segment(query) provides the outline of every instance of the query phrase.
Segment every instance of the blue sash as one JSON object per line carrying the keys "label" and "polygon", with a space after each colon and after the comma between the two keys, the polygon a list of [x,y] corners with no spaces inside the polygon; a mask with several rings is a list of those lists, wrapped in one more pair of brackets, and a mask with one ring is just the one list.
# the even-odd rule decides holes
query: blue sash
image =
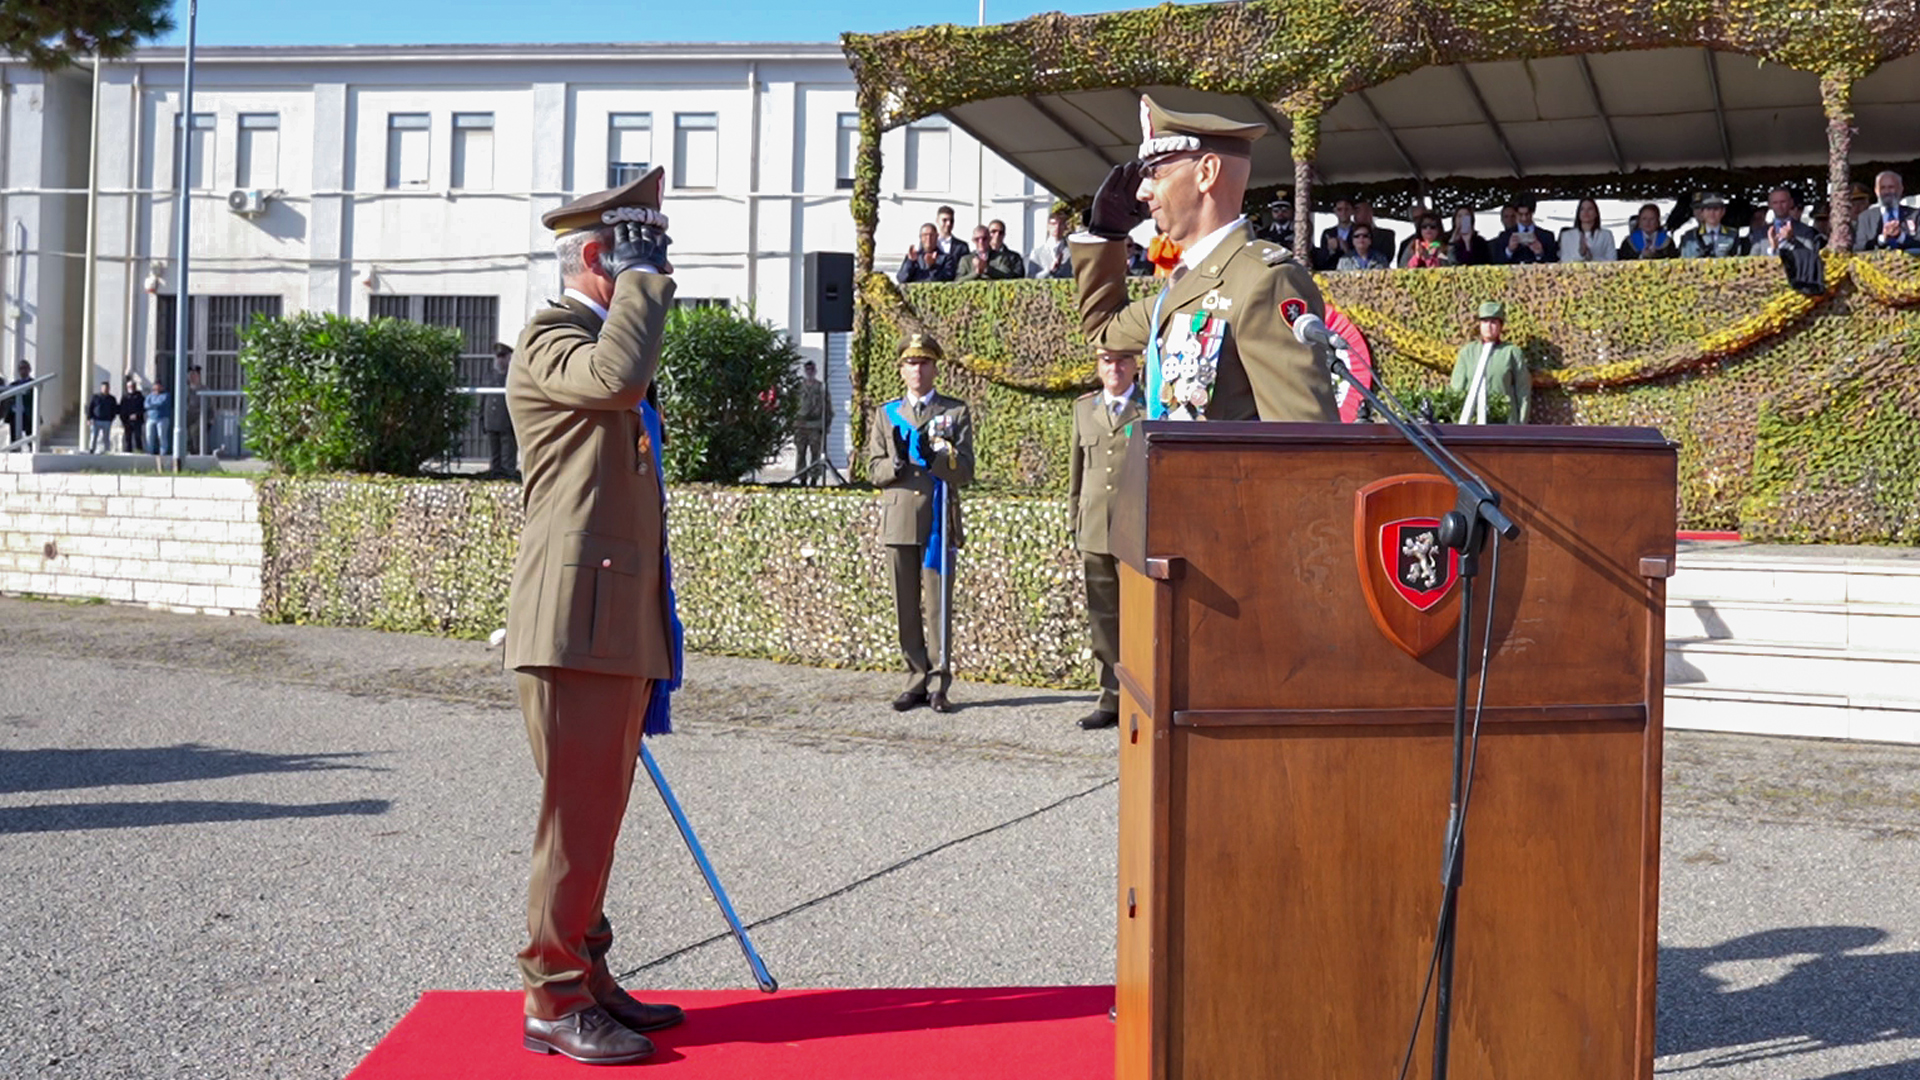
{"label": "blue sash", "polygon": [[1162,373],[1159,329],[1162,306],[1173,285],[1170,277],[1169,282],[1154,301],[1149,330],[1149,340],[1146,351],[1147,367],[1147,394],[1146,409],[1147,419],[1154,420],[1160,419],[1167,411],[1162,398]]}
{"label": "blue sash", "polygon": [[671,734],[670,694],[680,687],[684,668],[684,627],[677,613],[677,604],[666,532],[666,491],[663,472],[663,428],[660,413],[643,399],[637,407],[646,429],[651,445],[656,478],[661,494],[663,522],[662,527],[662,584],[665,591],[665,606],[670,626],[672,673],[671,678],[653,680],[643,723],[643,736]]}
{"label": "blue sash", "polygon": [[[944,525],[947,494],[947,483],[934,475],[932,520],[923,558],[923,567],[934,569],[943,575],[947,572],[944,559],[945,548]],[[923,432],[908,422],[901,408],[902,400],[896,400],[887,404],[885,412],[894,429],[905,438],[910,460],[919,467],[931,470],[932,456]]]}

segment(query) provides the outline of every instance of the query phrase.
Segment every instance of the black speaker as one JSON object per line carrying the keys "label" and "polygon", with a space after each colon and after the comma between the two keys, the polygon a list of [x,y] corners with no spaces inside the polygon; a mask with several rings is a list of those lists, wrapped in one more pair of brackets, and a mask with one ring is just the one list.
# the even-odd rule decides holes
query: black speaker
{"label": "black speaker", "polygon": [[850,253],[809,252],[805,256],[805,297],[804,328],[805,332],[844,332],[853,330],[854,320],[853,289],[854,256]]}

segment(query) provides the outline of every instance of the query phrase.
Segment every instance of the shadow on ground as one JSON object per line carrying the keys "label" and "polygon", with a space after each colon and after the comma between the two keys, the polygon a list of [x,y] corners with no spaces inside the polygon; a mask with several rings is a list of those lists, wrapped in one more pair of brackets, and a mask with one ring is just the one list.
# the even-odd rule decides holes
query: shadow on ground
{"label": "shadow on ground", "polygon": [[[1862,953],[1888,939],[1884,929],[1856,926],[1819,926],[1767,930],[1703,948],[1660,948],[1658,1055],[1708,1055],[1688,1063],[1692,1069],[1780,1059],[1817,1051],[1920,1037],[1920,952]],[[1920,1064],[1905,1063],[1842,1074],[1830,1080],[1911,1080],[1920,1073]]]}
{"label": "shadow on ground", "polygon": [[167,747],[0,750],[0,793],[40,792],[106,786],[156,784],[226,778],[240,775],[348,769],[385,771],[357,761],[368,755],[356,752],[316,754],[272,754],[185,743]]}

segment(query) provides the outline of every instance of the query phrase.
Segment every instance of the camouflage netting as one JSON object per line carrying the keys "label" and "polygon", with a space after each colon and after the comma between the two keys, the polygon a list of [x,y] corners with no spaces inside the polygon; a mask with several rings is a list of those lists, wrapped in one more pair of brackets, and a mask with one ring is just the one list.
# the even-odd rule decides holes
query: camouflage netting
{"label": "camouflage netting", "polygon": [[[512,559],[522,521],[519,485],[493,482],[273,478],[259,483],[265,550],[261,617],[269,621],[339,625],[482,638],[504,623]],[[878,539],[878,504],[872,493],[689,487],[672,489],[672,526],[677,590],[690,648],[698,651],[832,666],[904,671],[897,644],[888,563]],[[1081,688],[1093,686],[1079,559],[1072,548],[1062,499],[981,496],[964,501],[968,544],[961,556],[955,596],[955,669],[962,678]]]}
{"label": "camouflage netting", "polygon": [[[1778,260],[1767,258],[1533,267],[1481,267],[1319,275],[1322,289],[1367,334],[1381,378],[1398,387],[1442,381],[1482,299],[1502,299],[1509,305],[1508,333],[1538,366],[1536,419],[1546,422],[1654,426],[1681,445],[1680,515],[1688,529],[1739,529],[1753,538],[1838,543],[1897,542],[1885,504],[1896,499],[1901,477],[1920,476],[1920,457],[1901,439],[1875,444],[1871,467],[1856,460],[1860,409],[1920,420],[1904,394],[1914,379],[1888,376],[1914,366],[1920,322],[1920,260],[1893,252],[1827,258],[1828,295],[1808,298],[1788,288]],[[874,405],[900,393],[892,343],[907,330],[929,331],[948,351],[942,385],[975,405],[979,478],[985,485],[1030,491],[1064,491],[1069,398],[1094,385],[1089,350],[1078,332],[1071,283],[1045,280],[897,287],[882,275],[869,275],[861,290],[873,331],[855,341],[853,364],[862,410],[854,422],[863,431]],[[1797,449],[1789,471],[1756,460],[1756,438],[1788,438],[1797,444],[1826,439],[1832,445],[1818,453]],[[1837,396],[1813,408],[1790,397],[1825,387]],[[1135,295],[1151,294],[1154,281],[1135,281]]]}

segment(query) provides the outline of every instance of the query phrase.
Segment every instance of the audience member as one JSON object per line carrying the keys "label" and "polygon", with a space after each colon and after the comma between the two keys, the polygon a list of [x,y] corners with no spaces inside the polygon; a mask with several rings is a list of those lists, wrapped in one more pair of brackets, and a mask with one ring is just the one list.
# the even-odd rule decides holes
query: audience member
{"label": "audience member", "polygon": [[130,374],[125,379],[124,390],[118,404],[118,413],[122,429],[122,452],[131,453],[144,452],[143,438],[145,421],[144,408],[145,395],[140,390],[138,377]]}
{"label": "audience member", "polygon": [[1354,212],[1353,203],[1347,199],[1337,199],[1332,207],[1336,222],[1321,233],[1314,255],[1315,268],[1324,270],[1334,268],[1342,257],[1351,253],[1350,238]]}
{"label": "audience member", "polygon": [[[9,430],[8,442],[12,443],[32,434],[35,412],[34,391],[24,391],[0,402],[0,409],[4,411]],[[32,381],[31,365],[27,360],[17,362],[15,378],[5,386],[9,389],[26,385]]]}
{"label": "audience member", "polygon": [[1818,251],[1825,243],[1824,237],[1813,228],[1800,220],[1797,200],[1792,191],[1783,187],[1776,187],[1769,192],[1767,218],[1748,238],[1748,250],[1755,255],[1775,256],[1787,247],[1796,246]]}
{"label": "audience member", "polygon": [[1648,202],[1639,209],[1622,245],[1617,250],[1620,259],[1663,259],[1677,257],[1678,252],[1671,236],[1662,225],[1662,218],[1658,206]]}
{"label": "audience member", "polygon": [[1267,207],[1267,223],[1257,232],[1260,237],[1287,248],[1291,251],[1294,247],[1293,203],[1288,192],[1281,189]]}
{"label": "audience member", "polygon": [[[505,392],[482,395],[482,427],[489,445],[489,476],[519,479],[518,448]],[[487,386],[505,389],[515,349],[506,343],[496,343]]]}
{"label": "audience member", "polygon": [[88,420],[87,453],[91,454],[112,452],[111,437],[113,422],[118,412],[118,403],[112,394],[110,381],[102,381],[97,392],[89,400],[86,411]]}
{"label": "audience member", "polygon": [[1542,239],[1533,221],[1535,205],[1531,198],[1513,203],[1515,224],[1504,231],[1496,238],[1493,248],[1496,260],[1510,264],[1550,263],[1559,260],[1558,244]]}
{"label": "audience member", "polygon": [[1026,277],[1026,262],[1017,252],[1005,245],[1006,226],[1003,221],[993,220],[986,226],[984,244],[976,251],[981,269],[975,276],[996,280],[1019,279]]}
{"label": "audience member", "polygon": [[146,431],[144,441],[147,452],[162,457],[171,456],[173,452],[172,429],[172,399],[163,381],[156,378],[151,384],[145,398]]}
{"label": "audience member", "polygon": [[1530,412],[1531,374],[1524,356],[1517,347],[1502,340],[1505,309],[1501,302],[1487,301],[1478,308],[1476,339],[1465,344],[1458,351],[1450,382],[1453,391],[1466,394],[1458,423],[1489,423],[1488,403],[1496,394],[1507,401],[1507,423],[1526,424]]}
{"label": "audience member", "polygon": [[1158,229],[1146,247],[1146,257],[1154,268],[1154,276],[1159,277],[1169,276],[1180,261],[1181,250],[1178,244],[1169,237],[1163,229]]}
{"label": "audience member", "polygon": [[941,252],[935,227],[932,223],[924,223],[920,229],[920,242],[914,247],[910,248],[896,276],[899,283],[908,283],[955,280],[955,264]]}
{"label": "audience member", "polygon": [[1746,254],[1744,242],[1735,231],[1725,226],[1726,200],[1716,193],[1704,193],[1694,204],[1699,223],[1681,236],[1679,242],[1679,254],[1681,258],[1716,258],[1737,256]]}
{"label": "audience member", "polygon": [[1515,203],[1507,203],[1502,206],[1500,212],[1500,219],[1502,232],[1509,232],[1515,229],[1518,222],[1518,209]]}
{"label": "audience member", "polygon": [[1362,196],[1354,201],[1353,210],[1354,225],[1366,225],[1371,233],[1373,250],[1388,256],[1396,250],[1396,234],[1390,229],[1376,223],[1374,219],[1374,209],[1370,198]]}
{"label": "audience member", "polygon": [[1902,207],[1899,202],[1903,195],[1903,181],[1899,174],[1884,170],[1876,176],[1874,184],[1876,201],[1857,214],[1854,227],[1854,250],[1859,251],[1887,249],[1903,250],[1920,246],[1920,211]]}
{"label": "audience member", "polygon": [[1128,258],[1127,275],[1140,277],[1153,276],[1157,269],[1147,255],[1146,249],[1128,236],[1126,242]]}
{"label": "audience member", "polygon": [[989,276],[987,272],[987,256],[988,228],[984,225],[979,225],[973,230],[971,246],[967,248],[967,254],[961,259],[960,268],[955,280],[962,282],[985,279]]}
{"label": "audience member", "polygon": [[970,251],[966,242],[959,239],[953,232],[955,213],[952,207],[943,205],[936,212],[936,221],[938,225],[938,246],[941,254],[948,257],[957,272],[961,258]]}
{"label": "audience member", "polygon": [[1396,261],[1397,265],[1404,268],[1434,268],[1454,265],[1453,254],[1450,246],[1443,234],[1440,217],[1430,212],[1422,212],[1417,219],[1414,234],[1403,246]]}
{"label": "audience member", "polygon": [[[833,416],[832,402],[825,386],[818,377],[816,364],[811,359],[803,362],[803,375],[799,388],[799,409],[795,420],[794,433],[796,452],[796,473],[803,473],[815,461],[823,458],[827,433],[830,428]],[[824,483],[824,473],[816,472],[808,482],[816,486]]]}
{"label": "audience member", "polygon": [[197,455],[203,453],[202,442],[202,410],[201,393],[203,389],[202,369],[198,364],[188,367],[187,375],[184,422],[186,426],[185,437],[185,446],[187,455]]}
{"label": "audience member", "polygon": [[1607,262],[1617,260],[1616,244],[1611,232],[1602,227],[1597,202],[1591,198],[1582,198],[1577,205],[1574,226],[1561,231],[1559,238],[1559,258],[1561,262]]}
{"label": "audience member", "polygon": [[1384,269],[1391,268],[1391,259],[1383,252],[1374,250],[1372,228],[1356,222],[1349,234],[1351,253],[1340,258],[1334,269],[1341,271]]}
{"label": "audience member", "polygon": [[1460,208],[1453,213],[1453,226],[1447,237],[1449,252],[1454,265],[1481,265],[1491,261],[1491,254],[1486,240],[1477,234],[1474,211],[1469,208]]}
{"label": "audience member", "polygon": [[1069,244],[1067,240],[1067,215],[1057,212],[1048,216],[1046,237],[1033,248],[1028,260],[1029,276],[1043,278],[1072,278]]}

